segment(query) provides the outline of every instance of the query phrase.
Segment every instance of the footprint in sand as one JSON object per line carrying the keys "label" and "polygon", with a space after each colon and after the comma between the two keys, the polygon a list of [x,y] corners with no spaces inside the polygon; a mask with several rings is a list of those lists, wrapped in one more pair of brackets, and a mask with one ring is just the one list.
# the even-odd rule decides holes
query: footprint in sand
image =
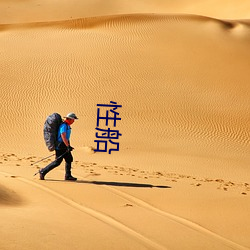
{"label": "footprint in sand", "polygon": [[126,207],[133,207],[133,205],[128,203],[127,203],[123,206]]}

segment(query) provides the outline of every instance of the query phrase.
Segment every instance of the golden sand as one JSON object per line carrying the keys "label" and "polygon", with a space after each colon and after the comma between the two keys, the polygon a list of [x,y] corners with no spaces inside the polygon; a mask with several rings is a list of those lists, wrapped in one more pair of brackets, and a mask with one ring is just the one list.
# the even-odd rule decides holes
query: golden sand
{"label": "golden sand", "polygon": [[[235,7],[235,1],[221,1],[219,5],[208,1],[187,3],[183,1],[162,1],[130,3],[109,1],[105,4],[78,1],[61,1],[59,8],[55,1],[1,1],[0,6],[4,13],[0,18],[1,89],[0,98],[2,123],[0,131],[1,142],[0,153],[0,249],[172,249],[249,249],[250,162],[250,86],[249,82],[250,42],[250,22],[248,16],[250,5],[245,2]],[[43,182],[34,173],[54,159],[52,158],[33,164],[51,153],[47,149],[43,140],[43,124],[47,116],[56,111],[63,116],[70,112],[75,112],[79,118],[72,126],[71,144],[75,148],[72,174],[79,178],[76,183],[64,182],[64,164],[48,174]],[[94,152],[97,116],[97,104],[107,104],[111,101],[121,105],[117,129],[123,135],[119,137],[120,148],[118,152]]]}

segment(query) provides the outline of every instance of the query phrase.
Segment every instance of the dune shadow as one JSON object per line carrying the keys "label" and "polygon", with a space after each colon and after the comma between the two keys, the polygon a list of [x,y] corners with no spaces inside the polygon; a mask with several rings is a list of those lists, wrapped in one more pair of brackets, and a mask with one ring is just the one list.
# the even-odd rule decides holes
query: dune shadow
{"label": "dune shadow", "polygon": [[15,192],[6,188],[5,187],[0,185],[0,207],[1,205],[14,206],[19,206],[23,204],[23,201],[19,195]]}

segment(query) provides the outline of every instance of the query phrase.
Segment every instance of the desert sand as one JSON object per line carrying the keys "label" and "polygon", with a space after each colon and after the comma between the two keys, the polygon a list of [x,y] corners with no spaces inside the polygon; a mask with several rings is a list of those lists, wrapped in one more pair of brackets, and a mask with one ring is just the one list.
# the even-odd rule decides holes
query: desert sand
{"label": "desert sand", "polygon": [[[123,0],[102,2],[98,1],[13,1],[0,1],[0,67],[1,140],[0,151],[0,250],[67,249],[165,249],[169,250],[196,249],[250,249],[250,85],[249,81],[250,51],[250,3],[246,1],[186,1],[139,1],[129,3]],[[77,182],[64,182],[64,164],[50,172],[43,181],[34,173],[54,160],[54,156],[37,163],[36,162],[54,153],[47,150],[43,138],[43,125],[47,116],[56,111],[63,116],[70,112],[76,113],[79,118],[72,126],[71,145],[75,148],[73,152],[74,159],[72,173],[78,178]],[[96,152],[97,104],[109,104],[115,102],[123,107],[117,109],[120,118],[115,129],[120,130],[119,151],[105,152]]]}

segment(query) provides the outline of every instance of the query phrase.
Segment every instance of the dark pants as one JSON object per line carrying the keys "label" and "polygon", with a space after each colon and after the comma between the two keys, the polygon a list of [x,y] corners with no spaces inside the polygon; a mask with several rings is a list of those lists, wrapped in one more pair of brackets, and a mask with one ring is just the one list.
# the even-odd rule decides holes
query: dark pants
{"label": "dark pants", "polygon": [[56,160],[51,163],[44,168],[39,171],[45,176],[49,171],[50,171],[61,164],[64,158],[65,162],[65,177],[67,177],[71,176],[71,164],[73,161],[73,157],[70,151],[68,153],[66,149],[62,149],[60,150],[56,150]]}

